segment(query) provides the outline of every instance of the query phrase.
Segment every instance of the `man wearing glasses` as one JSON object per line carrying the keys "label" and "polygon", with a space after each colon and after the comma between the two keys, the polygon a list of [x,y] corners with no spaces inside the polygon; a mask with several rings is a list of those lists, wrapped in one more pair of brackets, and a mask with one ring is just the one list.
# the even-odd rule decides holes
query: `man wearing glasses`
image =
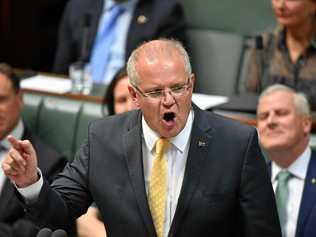
{"label": "man wearing glasses", "polygon": [[259,147],[255,129],[201,110],[191,102],[195,77],[192,73],[188,55],[180,43],[172,40],[162,39],[146,42],[134,51],[128,61],[129,89],[131,96],[140,109],[94,122],[90,125],[87,142],[83,144],[75,159],[63,172],[49,188],[36,168],[36,155],[29,142],[16,140],[10,137],[12,148],[2,165],[4,172],[16,185],[33,217],[43,226],[54,228],[67,228],[68,222],[85,212],[93,199],[100,209],[108,235],[141,237],[154,236],[162,237],[173,236],[213,236],[276,237],[281,235],[273,194],[273,191]]}

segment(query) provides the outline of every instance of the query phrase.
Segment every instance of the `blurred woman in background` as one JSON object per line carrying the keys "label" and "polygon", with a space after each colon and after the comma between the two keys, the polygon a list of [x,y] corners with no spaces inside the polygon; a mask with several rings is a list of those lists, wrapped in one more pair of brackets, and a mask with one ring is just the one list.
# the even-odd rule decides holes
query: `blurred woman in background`
{"label": "blurred woman in background", "polygon": [[244,85],[247,91],[259,93],[268,86],[276,83],[283,84],[306,94],[310,101],[312,109],[316,110],[316,0],[271,0],[273,9],[279,26],[272,32],[263,33],[257,45],[251,49],[250,57]]}

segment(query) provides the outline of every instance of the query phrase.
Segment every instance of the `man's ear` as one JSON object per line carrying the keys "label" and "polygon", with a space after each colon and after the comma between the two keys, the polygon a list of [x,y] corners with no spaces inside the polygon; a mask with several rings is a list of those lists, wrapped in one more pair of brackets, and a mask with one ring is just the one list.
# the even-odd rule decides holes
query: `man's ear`
{"label": "man's ear", "polygon": [[304,116],[303,119],[303,130],[305,134],[309,134],[311,132],[312,124],[312,120],[310,116]]}
{"label": "man's ear", "polygon": [[192,91],[193,91],[195,84],[196,78],[194,73],[192,73],[190,77],[190,78],[192,85]]}
{"label": "man's ear", "polygon": [[17,97],[19,101],[21,107],[23,107],[24,103],[23,96],[24,98],[24,95],[21,89],[17,92]]}
{"label": "man's ear", "polygon": [[130,96],[131,97],[133,102],[135,103],[138,108],[139,106],[139,104],[136,91],[135,90],[131,85],[128,85],[128,88]]}

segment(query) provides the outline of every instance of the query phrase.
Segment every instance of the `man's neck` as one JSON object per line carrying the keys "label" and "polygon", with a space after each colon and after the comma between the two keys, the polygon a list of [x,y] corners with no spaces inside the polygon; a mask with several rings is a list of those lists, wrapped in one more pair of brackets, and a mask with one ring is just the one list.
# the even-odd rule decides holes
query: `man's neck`
{"label": "man's neck", "polygon": [[306,149],[309,144],[309,138],[308,140],[303,142],[299,145],[291,149],[287,148],[285,149],[279,149],[271,151],[268,152],[269,158],[273,161],[279,166],[286,169],[300,157]]}

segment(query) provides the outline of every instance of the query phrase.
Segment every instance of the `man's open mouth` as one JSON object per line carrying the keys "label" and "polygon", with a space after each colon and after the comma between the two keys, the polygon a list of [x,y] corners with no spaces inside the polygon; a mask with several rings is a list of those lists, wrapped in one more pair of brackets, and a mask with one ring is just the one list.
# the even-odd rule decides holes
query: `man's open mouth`
{"label": "man's open mouth", "polygon": [[171,112],[167,112],[169,113],[165,113],[163,117],[163,119],[167,122],[173,121],[175,118],[175,113]]}

